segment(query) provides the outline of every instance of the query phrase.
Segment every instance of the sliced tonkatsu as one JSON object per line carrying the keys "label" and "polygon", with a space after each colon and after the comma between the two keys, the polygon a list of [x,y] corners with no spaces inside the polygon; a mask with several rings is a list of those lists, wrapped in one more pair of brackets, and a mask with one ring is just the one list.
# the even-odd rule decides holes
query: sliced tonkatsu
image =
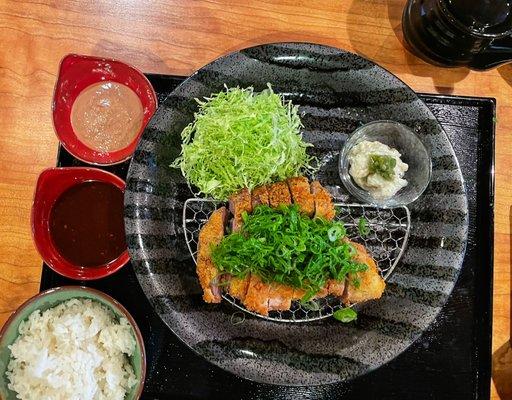
{"label": "sliced tonkatsu", "polygon": [[332,220],[335,215],[335,210],[331,195],[328,192],[318,181],[313,181],[310,186],[311,186],[311,192],[313,196],[314,200],[315,208],[315,212],[314,216],[323,218],[328,220]]}
{"label": "sliced tonkatsu", "polygon": [[267,316],[269,311],[269,304],[268,304],[270,288],[270,284],[263,282],[260,277],[252,273],[251,275],[249,283],[245,297],[242,302],[248,310],[255,312],[262,315]]}
{"label": "sliced tonkatsu", "polygon": [[211,258],[211,246],[219,243],[224,236],[227,217],[227,210],[224,206],[213,212],[206,224],[202,228],[199,234],[198,242],[197,265],[196,270],[200,284],[203,290],[203,299],[209,303],[219,303],[221,300],[221,291],[218,285],[219,273]]}
{"label": "sliced tonkatsu", "polygon": [[257,187],[251,191],[252,208],[254,209],[256,206],[261,205],[269,205],[269,193],[267,185]]}
{"label": "sliced tonkatsu", "polygon": [[233,297],[238,299],[243,302],[245,298],[248,289],[251,276],[249,273],[246,277],[242,278],[233,277],[229,278],[228,293]]}
{"label": "sliced tonkatsu", "polygon": [[284,285],[273,281],[270,285],[269,297],[268,302],[268,307],[270,311],[275,310],[281,311],[288,310],[291,308],[292,301],[294,300],[294,288],[290,286]]}
{"label": "sliced tonkatsu", "polygon": [[[199,234],[197,273],[204,293],[203,297],[206,302],[217,303],[221,301],[221,288],[238,300],[250,311],[266,316],[272,311],[283,311],[291,309],[293,301],[299,301],[305,297],[307,290],[293,287],[275,282],[265,282],[257,275],[253,273],[241,278],[225,274],[221,277],[211,258],[211,248],[222,240],[225,233],[228,211],[223,207],[214,212]],[[242,214],[251,213],[258,205],[268,205],[274,208],[284,205],[297,204],[301,213],[311,217],[332,220],[335,215],[334,204],[328,191],[317,181],[309,183],[305,177],[295,177],[284,181],[258,187],[251,192],[245,188],[229,198],[229,209],[232,215],[232,231],[239,231],[243,224]],[[330,278],[324,285],[311,299],[317,299],[330,295],[340,298],[346,304],[350,304],[380,298],[385,288],[385,283],[380,274],[376,263],[364,247],[345,238],[344,241],[353,247],[353,261],[367,265],[367,269],[362,272],[348,274],[341,282]]]}
{"label": "sliced tonkatsu", "polygon": [[293,203],[299,206],[299,210],[310,217],[314,216],[315,210],[315,204],[313,195],[311,191],[310,185],[308,179],[302,176],[300,177],[295,177],[287,179],[287,183],[290,191]]}
{"label": "sliced tonkatsu", "polygon": [[363,245],[352,242],[349,244],[355,249],[354,261],[367,265],[368,267],[366,271],[350,274],[348,275],[346,283],[346,289],[342,298],[345,304],[349,304],[381,298],[385,288],[385,283],[380,274],[375,261],[368,253],[366,249]]}
{"label": "sliced tonkatsu", "polygon": [[288,205],[292,204],[292,201],[288,185],[283,181],[268,185],[269,199],[269,205],[274,208],[276,208],[280,205]]}
{"label": "sliced tonkatsu", "polygon": [[247,213],[252,213],[252,202],[251,195],[250,191],[246,188],[245,188],[233,195],[229,199],[229,209],[233,216],[232,225],[232,231],[235,232],[239,230],[243,222],[242,217],[244,212]]}
{"label": "sliced tonkatsu", "polygon": [[337,297],[342,297],[344,293],[345,289],[345,281],[339,281],[332,279],[331,279],[327,281],[327,293],[333,295]]}

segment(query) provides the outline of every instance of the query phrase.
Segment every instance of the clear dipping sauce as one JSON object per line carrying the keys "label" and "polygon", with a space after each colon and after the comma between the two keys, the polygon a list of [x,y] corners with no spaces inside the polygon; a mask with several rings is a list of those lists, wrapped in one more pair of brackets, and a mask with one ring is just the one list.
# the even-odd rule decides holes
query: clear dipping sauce
{"label": "clear dipping sauce", "polygon": [[102,81],[94,84],[84,89],[77,97],[72,105],[71,116],[71,125],[78,139],[89,147],[99,152],[106,153],[123,149],[133,142],[140,130],[143,122],[143,106],[137,94],[127,86],[113,81]]}
{"label": "clear dipping sauce", "polygon": [[127,248],[125,238],[123,212],[123,192],[117,187],[111,184],[97,181],[89,181],[73,186],[64,192],[56,201],[51,210],[49,222],[50,235],[54,244],[62,256],[75,265],[89,267],[104,265],[116,259]]}

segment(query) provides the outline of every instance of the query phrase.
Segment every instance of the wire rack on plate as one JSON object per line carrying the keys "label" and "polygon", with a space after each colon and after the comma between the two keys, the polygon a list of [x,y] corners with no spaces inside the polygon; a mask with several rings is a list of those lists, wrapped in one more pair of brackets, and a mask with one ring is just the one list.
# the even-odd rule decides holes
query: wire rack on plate
{"label": "wire rack on plate", "polygon": [[[410,230],[410,214],[408,208],[404,206],[391,209],[382,209],[370,205],[335,203],[336,213],[335,219],[344,222],[348,238],[365,246],[378,265],[384,280],[388,279],[403,254],[407,244]],[[225,292],[222,298],[243,311],[258,317],[278,322],[310,322],[331,316],[337,309],[344,308],[341,299],[330,295],[324,298],[316,299],[304,304],[299,301],[293,301],[291,310],[284,311],[270,311],[268,317],[247,310],[239,300],[234,298]],[[199,232],[215,209],[225,205],[223,202],[201,198],[192,198],[185,201],[183,212],[183,228],[188,248],[195,262],[196,260]],[[366,221],[367,234],[361,235],[359,226],[361,218]]]}

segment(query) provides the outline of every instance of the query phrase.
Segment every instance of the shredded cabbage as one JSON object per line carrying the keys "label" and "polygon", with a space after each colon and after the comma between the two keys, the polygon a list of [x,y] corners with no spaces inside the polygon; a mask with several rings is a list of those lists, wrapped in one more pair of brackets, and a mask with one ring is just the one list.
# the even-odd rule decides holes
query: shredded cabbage
{"label": "shredded cabbage", "polygon": [[311,157],[306,154],[306,148],[313,145],[304,142],[300,133],[301,123],[298,113],[298,107],[283,99],[281,95],[274,93],[269,83],[268,88],[259,93],[254,93],[253,88],[229,88],[202,101],[196,99],[200,106],[193,121],[181,132],[183,142],[181,154],[170,166],[180,168],[188,182],[196,186],[200,192],[220,200],[225,200],[233,193],[245,187],[252,189],[257,186],[303,174],[310,166]]}

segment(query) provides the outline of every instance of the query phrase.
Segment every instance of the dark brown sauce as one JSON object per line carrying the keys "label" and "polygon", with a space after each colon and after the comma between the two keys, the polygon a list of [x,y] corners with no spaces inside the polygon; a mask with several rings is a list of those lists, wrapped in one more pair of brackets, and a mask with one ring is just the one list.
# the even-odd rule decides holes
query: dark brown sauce
{"label": "dark brown sauce", "polygon": [[57,200],[50,213],[50,233],[54,244],[62,256],[75,265],[91,267],[103,265],[117,258],[126,248],[123,214],[123,192],[112,184],[96,181],[82,183],[72,187],[63,193]]}

